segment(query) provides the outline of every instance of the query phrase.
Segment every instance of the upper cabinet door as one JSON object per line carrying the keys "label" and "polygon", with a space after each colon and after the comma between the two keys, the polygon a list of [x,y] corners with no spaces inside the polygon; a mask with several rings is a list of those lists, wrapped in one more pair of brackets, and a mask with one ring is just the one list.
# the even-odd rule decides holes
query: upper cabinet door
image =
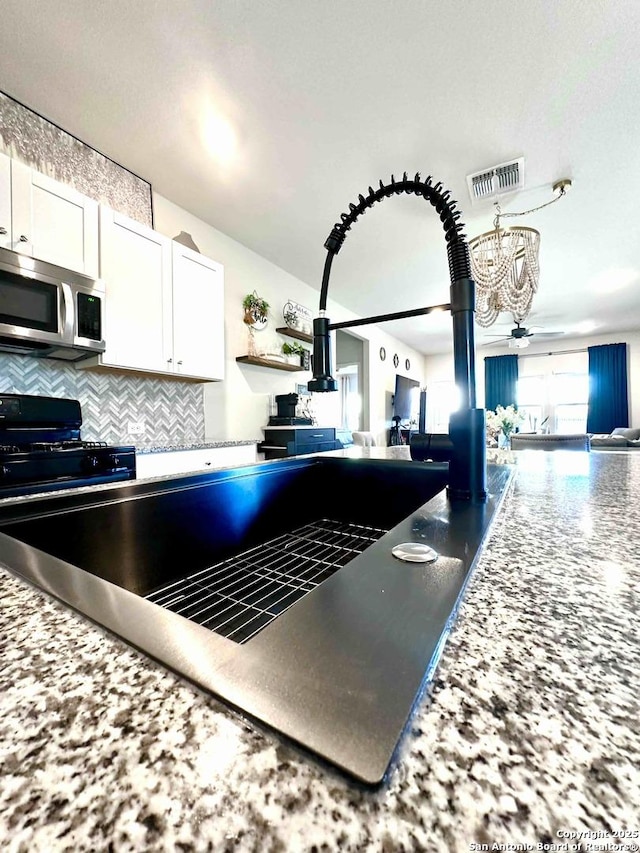
{"label": "upper cabinet door", "polygon": [[172,245],[173,265],[173,308],[174,354],[176,372],[195,377],[217,380],[224,379],[224,271],[221,265],[174,241]]}
{"label": "upper cabinet door", "polygon": [[16,160],[11,161],[12,250],[97,278],[98,274],[98,203],[70,187],[33,170]]}
{"label": "upper cabinet door", "polygon": [[158,233],[102,205],[100,211],[100,238],[101,254],[100,277],[105,282],[106,295],[105,352],[101,362],[111,365],[157,372],[173,372],[173,353],[171,303],[171,241]]}
{"label": "upper cabinet door", "polygon": [[11,204],[11,159],[7,156],[0,153],[0,247],[10,249],[12,248]]}

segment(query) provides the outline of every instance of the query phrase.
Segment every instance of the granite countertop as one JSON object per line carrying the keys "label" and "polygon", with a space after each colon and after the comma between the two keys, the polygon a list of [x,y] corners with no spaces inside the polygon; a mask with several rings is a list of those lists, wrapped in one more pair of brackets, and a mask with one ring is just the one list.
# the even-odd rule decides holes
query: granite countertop
{"label": "granite countertop", "polygon": [[[417,708],[387,782],[376,791],[362,789],[270,732],[261,730],[7,572],[0,570],[0,749],[0,841],[9,852],[146,851],[466,851],[494,845],[560,845],[569,839],[561,833],[591,833],[592,844],[617,843],[610,830],[640,831],[640,707],[637,686],[640,657],[640,455],[533,451],[515,454],[515,478],[482,553],[431,686]],[[335,453],[380,458],[385,448],[353,448]]]}
{"label": "granite countertop", "polygon": [[240,446],[244,446],[258,443],[262,439],[240,440],[203,440],[184,441],[180,443],[135,442],[136,454],[145,454],[165,452],[197,450]]}

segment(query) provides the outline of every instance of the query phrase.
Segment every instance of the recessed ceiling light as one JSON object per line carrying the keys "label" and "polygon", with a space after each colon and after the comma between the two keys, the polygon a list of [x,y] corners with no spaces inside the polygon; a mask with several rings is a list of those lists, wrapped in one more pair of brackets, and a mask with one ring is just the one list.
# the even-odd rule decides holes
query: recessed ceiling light
{"label": "recessed ceiling light", "polygon": [[208,110],[203,117],[202,126],[202,139],[210,155],[223,165],[230,163],[237,154],[237,136],[230,122],[212,110]]}

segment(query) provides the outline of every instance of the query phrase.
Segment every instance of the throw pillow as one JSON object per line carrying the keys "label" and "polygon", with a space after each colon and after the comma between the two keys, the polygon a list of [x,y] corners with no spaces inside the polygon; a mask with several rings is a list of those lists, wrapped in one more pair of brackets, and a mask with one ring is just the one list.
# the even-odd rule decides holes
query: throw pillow
{"label": "throw pillow", "polygon": [[640,439],[640,429],[626,428],[615,428],[611,433],[612,436],[621,436],[628,440],[636,440]]}

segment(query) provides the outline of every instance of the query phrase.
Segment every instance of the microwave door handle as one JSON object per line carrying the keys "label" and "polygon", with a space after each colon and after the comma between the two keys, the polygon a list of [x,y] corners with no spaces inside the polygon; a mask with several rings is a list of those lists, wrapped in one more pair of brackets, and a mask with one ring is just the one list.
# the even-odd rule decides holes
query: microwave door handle
{"label": "microwave door handle", "polygon": [[62,331],[63,341],[69,344],[73,344],[75,335],[75,307],[74,294],[72,289],[67,283],[61,282],[62,300]]}

